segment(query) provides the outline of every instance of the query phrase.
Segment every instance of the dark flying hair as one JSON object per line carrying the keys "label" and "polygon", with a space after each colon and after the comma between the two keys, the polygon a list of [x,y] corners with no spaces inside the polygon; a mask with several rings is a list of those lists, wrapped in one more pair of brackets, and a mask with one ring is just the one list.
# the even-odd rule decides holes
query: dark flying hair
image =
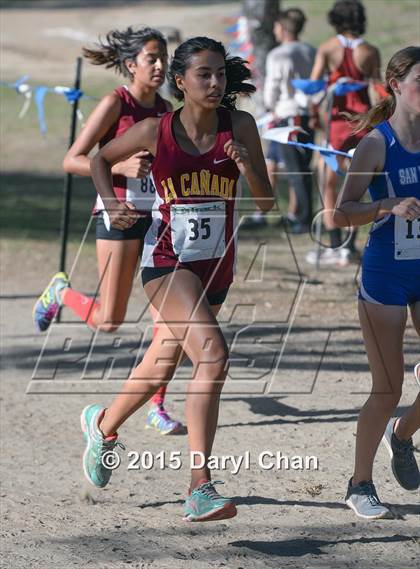
{"label": "dark flying hair", "polygon": [[245,81],[251,78],[251,73],[246,65],[246,61],[239,57],[232,57],[228,56],[222,43],[207,37],[194,37],[184,42],[177,47],[171,62],[168,74],[170,88],[173,95],[179,102],[185,98],[183,92],[176,86],[175,75],[179,75],[184,76],[186,71],[189,67],[192,56],[206,50],[221,54],[225,61],[226,73],[226,89],[221,104],[223,106],[230,110],[236,109],[236,101],[237,95],[249,95],[256,91],[255,86]]}
{"label": "dark flying hair", "polygon": [[340,34],[347,32],[357,35],[363,35],[366,30],[366,17],[364,7],[359,0],[338,0],[333,7],[328,13],[328,21],[336,30]]}
{"label": "dark flying hair", "polygon": [[114,67],[115,71],[127,77],[131,76],[125,64],[125,60],[135,60],[137,56],[148,41],[155,40],[161,42],[166,48],[167,44],[166,40],[162,33],[155,29],[146,27],[136,30],[129,26],[125,31],[111,30],[106,36],[106,40],[102,41],[100,37],[96,49],[82,48],[83,55],[94,65],[105,65],[106,69]]}
{"label": "dark flying hair", "polygon": [[396,52],[391,58],[388,64],[385,75],[385,86],[388,96],[381,100],[378,104],[374,106],[365,114],[355,115],[352,121],[356,123],[355,133],[368,128],[372,128],[391,117],[395,111],[396,105],[396,97],[390,85],[390,80],[394,78],[402,82],[409,73],[412,67],[420,62],[420,46],[410,46]]}

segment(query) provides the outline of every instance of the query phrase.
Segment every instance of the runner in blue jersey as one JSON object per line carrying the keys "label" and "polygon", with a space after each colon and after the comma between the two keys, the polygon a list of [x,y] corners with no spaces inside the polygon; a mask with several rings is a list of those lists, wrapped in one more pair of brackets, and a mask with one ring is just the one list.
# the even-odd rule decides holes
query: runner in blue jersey
{"label": "runner in blue jersey", "polygon": [[[374,304],[408,306],[420,300],[420,242],[419,221],[402,211],[403,205],[394,211],[390,209],[388,213],[373,223],[363,257],[363,267],[359,295],[360,299]],[[392,127],[390,121],[386,120],[377,125],[375,130],[384,138],[378,143],[385,148],[383,174],[374,177],[369,187],[369,193],[373,203],[379,204],[383,199],[398,200],[398,204],[403,200],[412,200],[414,205],[420,198],[420,153],[407,150]],[[413,278],[417,274],[418,280]]]}
{"label": "runner in blue jersey", "polygon": [[[420,485],[420,474],[413,450],[412,436],[420,427],[420,395],[403,416],[397,419],[392,417],[400,399],[404,373],[403,340],[409,307],[414,327],[420,337],[420,47],[409,47],[399,51],[391,58],[386,73],[386,86],[389,96],[360,119],[359,128],[375,128],[359,143],[334,214],[334,221],[340,226],[356,226],[373,222],[363,258],[359,298],[359,316],[372,377],[372,391],[358,418],[354,475],[349,481],[346,502],[361,518],[372,519],[388,517],[389,511],[379,500],[372,478],[374,458],[382,436],[391,456],[393,473],[400,485],[407,490],[416,490]],[[372,202],[362,203],[361,198],[368,189]]]}

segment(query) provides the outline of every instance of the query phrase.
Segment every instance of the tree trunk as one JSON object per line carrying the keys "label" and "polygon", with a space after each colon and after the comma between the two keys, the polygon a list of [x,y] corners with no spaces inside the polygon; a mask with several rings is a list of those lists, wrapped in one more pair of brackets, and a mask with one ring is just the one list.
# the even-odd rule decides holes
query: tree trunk
{"label": "tree trunk", "polygon": [[253,78],[258,91],[255,95],[256,113],[258,117],[264,113],[263,94],[263,90],[265,75],[265,67],[267,54],[276,44],[273,34],[273,28],[274,22],[280,8],[280,0],[242,0],[242,14],[247,19],[249,31],[249,38],[253,45],[253,54],[255,58],[252,65]]}

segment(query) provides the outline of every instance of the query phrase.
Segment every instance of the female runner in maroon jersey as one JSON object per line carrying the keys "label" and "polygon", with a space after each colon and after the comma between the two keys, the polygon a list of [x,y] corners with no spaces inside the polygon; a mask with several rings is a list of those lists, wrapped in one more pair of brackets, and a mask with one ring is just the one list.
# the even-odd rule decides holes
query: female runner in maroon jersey
{"label": "female runner in maroon jersey", "polygon": [[[66,275],[62,273],[56,274],[35,305],[34,314],[35,323],[41,332],[48,328],[60,305],[66,306],[91,327],[106,332],[115,332],[124,321],[138,260],[142,253],[144,236],[150,224],[152,207],[155,196],[155,189],[149,175],[151,155],[146,151],[140,151],[114,165],[112,170],[115,195],[129,207],[141,213],[133,227],[126,229],[111,228],[102,199],[98,196],[95,206],[96,228],[96,246],[100,284],[100,299],[88,297],[71,288]],[[147,118],[160,116],[172,108],[170,103],[162,98],[157,92],[164,82],[167,65],[167,42],[159,31],[151,28],[133,29],[129,27],[123,31],[113,30],[107,34],[106,39],[93,49],[83,48],[84,56],[94,64],[112,68],[130,80],[129,87],[122,86],[105,96],[91,114],[80,134],[66,155],[63,163],[65,171],[83,176],[91,176],[91,161],[88,155],[97,143],[101,147],[111,140],[119,137],[134,124]],[[146,426],[156,428],[162,435],[177,432],[183,427],[181,423],[170,418],[164,408],[165,387],[163,385],[152,399]]]}
{"label": "female runner in maroon jersey", "polygon": [[248,113],[234,110],[236,94],[253,92],[255,87],[243,81],[251,76],[242,59],[227,57],[222,43],[199,36],[185,42],[177,48],[170,69],[170,81],[175,97],[184,102],[183,108],[160,119],[148,119],[134,126],[121,138],[111,141],[92,160],[92,174],[98,192],[106,202],[112,225],[121,229],[129,228],[134,222],[132,210],[116,199],[111,182],[111,166],[128,156],[145,149],[153,154],[152,174],[158,196],[153,213],[153,223],[148,233],[142,263],[145,292],[162,319],[159,330],[142,361],[108,409],[95,404],[85,408],[80,419],[87,444],[83,462],[85,474],[92,484],[103,488],[109,480],[112,471],[106,468],[106,455],[117,443],[117,431],[127,418],[143,405],[157,388],[170,380],[182,349],[193,364],[193,374],[189,386],[186,405],[189,445],[194,459],[189,493],[185,503],[185,520],[192,521],[229,518],[237,514],[232,500],[219,496],[211,481],[207,461],[212,449],[217,424],[220,394],[227,373],[228,349],[216,317],[233,278],[235,239],[233,224],[237,179],[241,173],[246,179],[256,203],[264,212],[272,208],[274,201],[255,120]]}
{"label": "female runner in maroon jersey", "polygon": [[[328,14],[329,23],[335,28],[337,34],[319,46],[310,79],[316,80],[321,79],[327,72],[329,85],[336,83],[338,79],[346,77],[355,81],[371,82],[375,84],[380,82],[380,55],[378,49],[369,43],[362,37],[365,31],[366,23],[365,9],[361,3],[350,0],[341,0],[336,2]],[[354,127],[348,117],[352,115],[366,113],[371,106],[367,86],[361,90],[341,96],[334,95],[331,122],[329,128],[329,142],[334,149],[346,152],[354,148],[367,132],[353,133]],[[342,244],[341,230],[334,224],[333,213],[337,196],[336,191],[338,176],[334,171],[327,168],[323,196],[324,222],[329,234],[331,248],[322,249],[319,264],[346,266],[352,257],[357,260],[358,254],[355,248],[355,231],[344,249],[339,249]],[[317,254],[311,251],[305,259],[312,264],[317,263]],[[341,170],[346,171],[345,159],[337,157]]]}

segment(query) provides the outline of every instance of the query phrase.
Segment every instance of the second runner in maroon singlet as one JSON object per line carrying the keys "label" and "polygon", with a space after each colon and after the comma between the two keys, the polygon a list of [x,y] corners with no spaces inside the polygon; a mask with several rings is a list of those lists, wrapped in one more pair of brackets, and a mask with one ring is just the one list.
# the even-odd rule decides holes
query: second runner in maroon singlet
{"label": "second runner in maroon singlet", "polygon": [[[140,121],[150,117],[158,117],[163,115],[168,109],[166,101],[156,92],[156,100],[154,106],[149,108],[142,106],[133,96],[126,86],[120,86],[113,91],[120,98],[121,104],[121,108],[119,117],[117,121],[102,138],[99,143],[99,147],[101,148],[112,139],[122,136],[131,126]],[[131,201],[141,212],[149,212],[153,206],[155,189],[149,177],[141,178],[130,178],[120,175],[113,175],[113,185],[116,197],[121,201]],[[94,212],[104,210],[104,205],[100,196],[97,196]]]}

